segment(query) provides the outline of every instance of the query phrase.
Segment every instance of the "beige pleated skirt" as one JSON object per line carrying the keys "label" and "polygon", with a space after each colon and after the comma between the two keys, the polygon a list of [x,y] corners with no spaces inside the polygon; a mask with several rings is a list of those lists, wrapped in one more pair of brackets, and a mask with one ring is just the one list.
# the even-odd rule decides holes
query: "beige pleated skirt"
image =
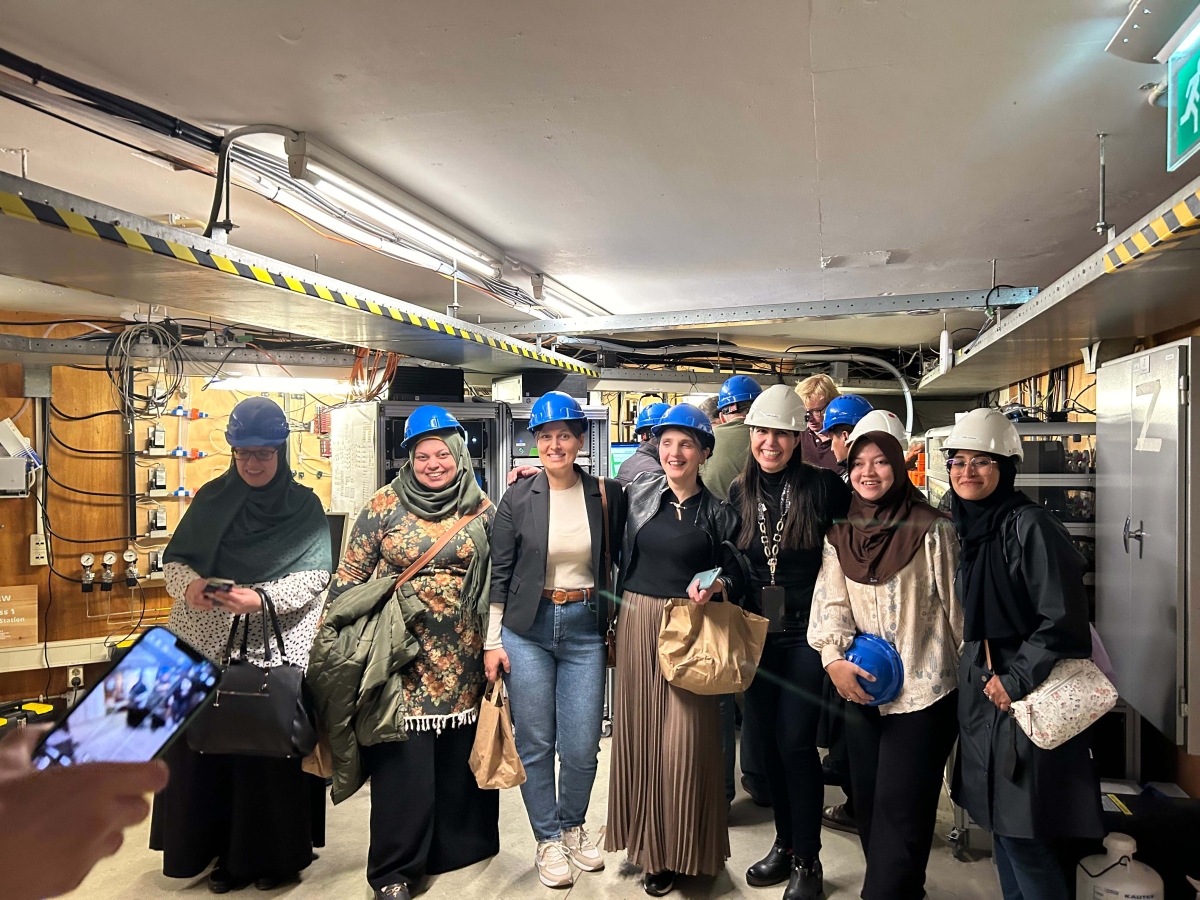
{"label": "beige pleated skirt", "polygon": [[618,620],[611,772],[605,850],[626,850],[628,859],[648,873],[670,870],[687,875],[717,875],[730,855],[724,782],[719,697],[695,695],[667,684],[657,661],[657,640],[666,600],[624,592]]}

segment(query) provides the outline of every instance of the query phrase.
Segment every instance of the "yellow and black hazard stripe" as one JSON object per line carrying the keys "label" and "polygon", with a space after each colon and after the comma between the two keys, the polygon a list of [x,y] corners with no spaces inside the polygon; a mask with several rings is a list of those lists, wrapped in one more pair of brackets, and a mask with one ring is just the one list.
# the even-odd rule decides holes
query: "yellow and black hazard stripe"
{"label": "yellow and black hazard stripe", "polygon": [[1200,232],[1200,190],[1176,204],[1169,210],[1117,245],[1105,254],[1105,271],[1110,274],[1122,268],[1129,268],[1155,257],[1176,244]]}
{"label": "yellow and black hazard stripe", "polygon": [[81,236],[111,242],[137,251],[169,257],[184,262],[308,296],[438,333],[452,336],[590,377],[598,377],[599,373],[589,366],[546,354],[535,348],[487,335],[411,312],[400,310],[330,288],[275,273],[212,253],[58,208],[16,195],[0,191],[0,214],[66,229]]}

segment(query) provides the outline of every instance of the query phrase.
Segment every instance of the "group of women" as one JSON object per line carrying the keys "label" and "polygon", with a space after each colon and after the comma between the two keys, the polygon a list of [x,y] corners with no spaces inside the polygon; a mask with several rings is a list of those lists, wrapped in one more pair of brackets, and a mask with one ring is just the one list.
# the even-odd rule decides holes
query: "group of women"
{"label": "group of women", "polygon": [[[604,854],[588,832],[587,814],[598,758],[607,659],[615,657],[614,728],[605,851],[625,851],[652,897],[670,893],[678,876],[716,876],[730,856],[718,700],[668,685],[657,663],[658,634],[667,602],[735,602],[771,623],[758,671],[745,697],[745,723],[764,748],[777,831],[772,848],[745,873],[752,886],[785,884],[784,900],[824,896],[820,851],[823,782],[816,738],[826,676],[846,701],[851,774],[866,866],[865,900],[922,897],[943,771],[956,738],[955,798],[993,833],[1005,900],[1067,897],[1053,847],[1058,836],[1101,836],[1099,796],[1084,734],[1051,752],[1036,748],[1005,713],[1041,682],[1058,659],[1091,655],[1080,559],[1060,524],[1013,487],[1022,446],[1011,423],[990,409],[968,413],[947,441],[954,517],[935,512],[908,480],[901,442],[893,431],[857,429],[848,437],[847,479],[802,461],[806,402],[781,384],[762,391],[749,410],[750,454],[725,503],[708,492],[697,473],[714,446],[712,423],[687,403],[668,408],[654,426],[663,475],[644,475],[626,486],[587,474],[574,462],[583,445],[584,412],[568,395],[552,391],[535,402],[530,419],[541,465],[490,508],[476,482],[458,424],[444,409],[424,408],[410,417],[404,444],[409,463],[362,511],[330,590],[325,621],[354,626],[350,587],[406,572],[407,586],[381,598],[419,610],[388,625],[406,632],[404,664],[391,666],[369,709],[345,712],[354,733],[345,765],[373,783],[368,879],[378,898],[409,898],[423,877],[485,859],[498,851],[496,792],[479,790],[467,764],[485,683],[505,679],[526,780],[520,789],[537,843],[534,866],[542,883],[557,888],[604,867]],[[330,563],[307,539],[314,497],[289,478],[285,422],[255,398],[238,406],[229,428],[235,463],[223,477],[202,489],[168,551],[168,586],[177,601],[171,624],[212,657],[224,646],[234,613],[258,611],[265,590],[288,620],[287,647],[295,659],[313,643]],[[252,881],[268,888],[306,867],[323,829],[310,778],[294,760],[213,760],[180,747],[172,760],[173,780],[156,804],[156,838],[167,875],[196,876],[216,857],[210,888],[218,892]],[[865,689],[873,677],[845,658],[857,635],[886,639],[903,662],[904,682],[895,698],[879,706]],[[206,578],[234,576],[241,587],[221,601],[205,591]],[[251,647],[261,635],[261,621],[248,615]],[[253,412],[258,424],[243,434],[235,429]]]}

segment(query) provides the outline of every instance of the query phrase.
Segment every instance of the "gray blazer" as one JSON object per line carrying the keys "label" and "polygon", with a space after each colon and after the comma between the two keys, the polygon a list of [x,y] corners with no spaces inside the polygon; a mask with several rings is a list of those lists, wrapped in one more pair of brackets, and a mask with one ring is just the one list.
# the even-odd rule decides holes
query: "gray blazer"
{"label": "gray blazer", "polygon": [[[491,568],[490,602],[505,604],[504,626],[523,634],[531,628],[541,602],[544,587],[549,528],[549,486],[546,474],[540,471],[536,476],[521,479],[507,490],[498,506],[491,533]],[[600,480],[577,467],[576,471],[582,476],[585,501],[592,539],[593,576],[598,587],[604,585],[601,488],[606,491],[608,500],[610,553],[614,567],[619,560],[625,509],[624,495],[619,484],[610,479]],[[595,606],[600,635],[607,630],[609,606],[613,597],[604,597]]]}

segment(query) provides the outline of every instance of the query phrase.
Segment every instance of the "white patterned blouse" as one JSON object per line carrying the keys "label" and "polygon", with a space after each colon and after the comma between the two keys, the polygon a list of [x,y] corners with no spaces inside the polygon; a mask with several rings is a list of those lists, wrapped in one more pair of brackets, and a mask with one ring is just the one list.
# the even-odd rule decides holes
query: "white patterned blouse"
{"label": "white patterned blouse", "polygon": [[897,699],[879,707],[881,714],[907,713],[927,708],[958,687],[958,666],[963,640],[963,613],[953,585],[959,557],[959,543],[951,521],[939,518],[925,535],[924,546],[901,571],[883,584],[861,584],[847,579],[843,572],[835,548],[825,540],[822,565],[814,591],[808,633],[808,643],[821,653],[823,667],[843,657],[858,633],[868,633],[887,639],[898,651],[904,665],[904,684]]}

